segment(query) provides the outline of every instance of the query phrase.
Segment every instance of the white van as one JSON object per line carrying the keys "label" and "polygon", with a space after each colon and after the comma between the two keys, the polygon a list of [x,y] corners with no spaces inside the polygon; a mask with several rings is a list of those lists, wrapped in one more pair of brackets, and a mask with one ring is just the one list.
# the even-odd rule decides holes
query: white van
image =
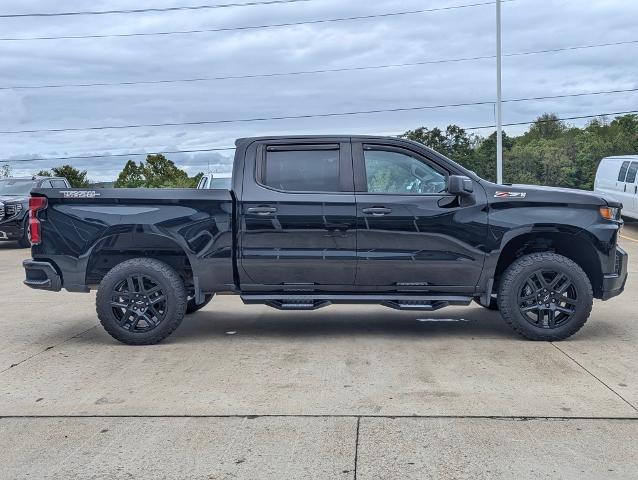
{"label": "white van", "polygon": [[232,173],[216,173],[214,174],[210,173],[202,176],[196,188],[199,189],[231,189]]}
{"label": "white van", "polygon": [[638,165],[638,155],[628,155],[603,158],[598,167],[594,184],[594,191],[605,194],[623,204],[622,215],[638,220],[638,185],[637,181]]}

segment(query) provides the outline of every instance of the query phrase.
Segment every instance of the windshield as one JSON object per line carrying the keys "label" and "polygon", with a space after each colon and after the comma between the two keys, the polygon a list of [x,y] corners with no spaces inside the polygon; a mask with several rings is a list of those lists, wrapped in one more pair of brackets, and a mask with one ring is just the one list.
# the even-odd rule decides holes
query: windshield
{"label": "windshield", "polygon": [[210,189],[230,189],[231,187],[231,178],[212,178],[210,182]]}
{"label": "windshield", "polygon": [[0,179],[0,195],[17,196],[25,196],[29,195],[32,189],[36,187],[36,182],[30,180],[4,179]]}

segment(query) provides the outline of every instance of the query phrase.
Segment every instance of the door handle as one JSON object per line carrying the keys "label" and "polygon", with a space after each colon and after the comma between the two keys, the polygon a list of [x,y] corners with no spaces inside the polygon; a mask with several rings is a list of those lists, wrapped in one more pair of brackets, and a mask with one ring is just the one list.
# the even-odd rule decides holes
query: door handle
{"label": "door handle", "polygon": [[277,212],[277,208],[273,207],[263,206],[259,206],[257,207],[251,207],[247,208],[247,213],[260,215],[263,216],[269,215]]}
{"label": "door handle", "polygon": [[392,212],[392,209],[385,207],[372,207],[368,208],[365,208],[361,210],[365,214],[376,216],[381,216],[389,214]]}

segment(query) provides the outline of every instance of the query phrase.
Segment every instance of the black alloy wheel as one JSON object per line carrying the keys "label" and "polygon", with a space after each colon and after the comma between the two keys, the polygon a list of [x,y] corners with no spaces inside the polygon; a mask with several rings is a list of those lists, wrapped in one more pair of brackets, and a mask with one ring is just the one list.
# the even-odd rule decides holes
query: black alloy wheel
{"label": "black alloy wheel", "polygon": [[114,286],[112,291],[110,305],[119,325],[130,332],[147,332],[154,329],[165,319],[167,298],[159,282],[150,275],[131,275]]}
{"label": "black alloy wheel", "polygon": [[537,327],[548,329],[557,328],[567,323],[575,313],[578,302],[578,292],[575,285],[566,273],[550,270],[538,270],[527,278],[519,293],[519,304],[520,312],[524,315],[528,322]]}
{"label": "black alloy wheel", "polygon": [[160,342],[168,336],[179,326],[185,315],[187,298],[187,293],[182,278],[171,266],[159,260],[151,258],[133,258],[116,265],[106,274],[100,283],[96,297],[96,306],[98,317],[105,330],[114,338],[124,343],[132,345],[150,345]]}
{"label": "black alloy wheel", "polygon": [[577,332],[586,322],[591,312],[593,304],[593,291],[590,279],[583,269],[571,259],[553,252],[539,252],[525,255],[515,260],[505,271],[499,279],[498,296],[499,310],[503,318],[516,332],[531,340],[554,341],[565,339]]}

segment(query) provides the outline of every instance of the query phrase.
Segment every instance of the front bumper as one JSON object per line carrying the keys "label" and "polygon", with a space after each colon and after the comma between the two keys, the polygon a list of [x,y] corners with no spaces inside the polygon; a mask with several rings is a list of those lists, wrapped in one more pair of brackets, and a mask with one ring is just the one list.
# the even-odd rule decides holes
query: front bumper
{"label": "front bumper", "polygon": [[23,260],[23,266],[25,269],[26,279],[24,280],[24,284],[32,288],[36,289],[56,291],[60,291],[62,286],[62,279],[51,263],[44,261],[38,261],[31,259]]}
{"label": "front bumper", "polygon": [[622,293],[624,289],[628,274],[627,270],[628,260],[628,255],[621,247],[617,246],[616,249],[616,255],[614,272],[610,274],[605,274],[603,278],[602,293],[602,300],[607,300],[616,296]]}
{"label": "front bumper", "polygon": [[14,219],[4,222],[0,222],[0,240],[15,240],[23,238],[24,234],[24,221],[21,219]]}

